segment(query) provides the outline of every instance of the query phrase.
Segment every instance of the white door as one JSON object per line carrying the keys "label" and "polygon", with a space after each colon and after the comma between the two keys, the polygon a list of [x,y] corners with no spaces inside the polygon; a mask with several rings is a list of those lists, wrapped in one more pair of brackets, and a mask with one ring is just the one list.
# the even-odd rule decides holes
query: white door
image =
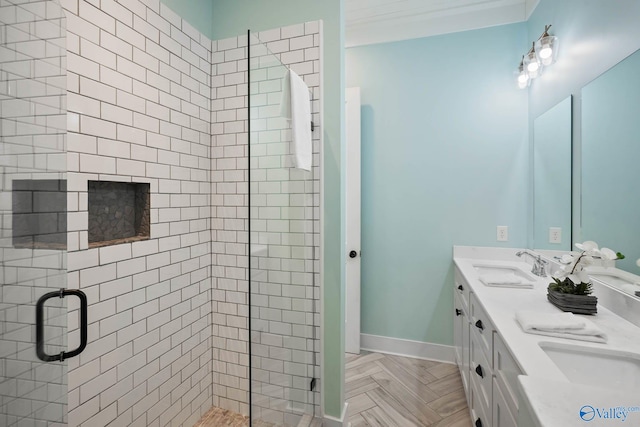
{"label": "white door", "polygon": [[360,155],[361,139],[360,88],[346,88],[346,136],[347,140],[346,167],[346,250],[347,257],[346,262],[346,302],[345,331],[346,339],[345,348],[348,353],[360,354],[360,293],[361,263],[360,258],[361,231],[360,227],[361,211],[361,159]]}

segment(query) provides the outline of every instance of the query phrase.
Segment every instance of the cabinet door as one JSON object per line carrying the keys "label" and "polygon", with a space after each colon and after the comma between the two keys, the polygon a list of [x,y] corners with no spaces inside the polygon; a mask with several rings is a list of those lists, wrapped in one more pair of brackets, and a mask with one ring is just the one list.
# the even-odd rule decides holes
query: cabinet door
{"label": "cabinet door", "polygon": [[454,298],[453,321],[454,328],[453,337],[456,363],[459,367],[462,366],[462,358],[463,336],[463,326],[466,321],[466,314],[458,294],[454,293]]}
{"label": "cabinet door", "polygon": [[469,402],[471,413],[473,426],[480,427],[492,427],[491,412],[491,408],[485,405],[483,393],[481,385],[476,381],[476,377],[470,375],[469,389],[470,397]]}
{"label": "cabinet door", "polygon": [[470,396],[469,389],[470,385],[469,381],[470,369],[470,324],[467,318],[465,317],[462,327],[462,363],[461,370],[463,383],[465,387],[465,391],[468,403],[470,400]]}
{"label": "cabinet door", "polygon": [[471,348],[470,353],[470,376],[478,386],[478,396],[485,408],[487,413],[490,414],[492,391],[492,385],[493,373],[490,364],[485,356],[484,351],[479,341],[478,333],[475,330],[470,332],[470,344]]}
{"label": "cabinet door", "polygon": [[455,293],[461,297],[461,301],[465,310],[468,312],[469,306],[469,301],[471,292],[470,291],[470,287],[467,283],[462,274],[456,266],[454,274],[455,282],[455,290],[454,288]]}
{"label": "cabinet door", "polygon": [[470,293],[470,320],[474,334],[474,336],[478,337],[478,343],[481,345],[486,357],[492,365],[493,359],[493,335],[494,327],[484,309],[479,302],[477,297],[474,293]]}
{"label": "cabinet door", "polygon": [[492,410],[493,412],[492,417],[493,423],[493,427],[517,427],[517,423],[515,418],[511,412],[502,392],[495,379],[494,378],[493,389],[493,399],[492,397],[493,406]]}
{"label": "cabinet door", "polygon": [[517,376],[524,374],[507,348],[499,334],[495,332],[493,343],[493,355],[494,375],[506,401],[512,413],[517,414],[518,410],[518,393]]}

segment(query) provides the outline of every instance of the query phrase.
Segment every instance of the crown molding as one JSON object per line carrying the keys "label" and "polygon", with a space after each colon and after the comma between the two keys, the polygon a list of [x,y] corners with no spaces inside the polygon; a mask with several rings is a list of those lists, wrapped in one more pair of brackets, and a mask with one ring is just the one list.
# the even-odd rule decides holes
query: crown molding
{"label": "crown molding", "polygon": [[537,4],[539,0],[457,0],[444,2],[440,0],[350,0],[347,4],[346,47],[397,41],[482,28],[525,21]]}

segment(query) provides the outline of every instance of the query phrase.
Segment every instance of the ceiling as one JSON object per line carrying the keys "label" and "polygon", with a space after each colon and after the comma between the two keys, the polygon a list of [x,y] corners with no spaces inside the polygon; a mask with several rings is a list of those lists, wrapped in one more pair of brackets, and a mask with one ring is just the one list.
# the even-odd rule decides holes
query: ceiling
{"label": "ceiling", "polygon": [[525,21],[540,0],[345,0],[346,28],[346,47],[417,38]]}

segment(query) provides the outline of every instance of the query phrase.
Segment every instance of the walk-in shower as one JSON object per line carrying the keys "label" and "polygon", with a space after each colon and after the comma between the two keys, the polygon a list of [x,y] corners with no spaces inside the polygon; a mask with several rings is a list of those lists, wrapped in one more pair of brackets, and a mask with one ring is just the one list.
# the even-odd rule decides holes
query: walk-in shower
{"label": "walk-in shower", "polygon": [[[320,330],[320,76],[320,22],[311,22],[215,41],[207,38],[161,2],[60,2],[56,0],[0,0],[0,337],[0,425],[9,427],[174,426],[208,426],[205,414],[246,421],[249,414],[252,427],[317,425],[321,413]],[[291,123],[282,114],[284,79],[290,69],[302,77],[311,91],[312,170],[298,170],[291,161]]]}
{"label": "walk-in shower", "polygon": [[[262,43],[258,34],[249,33],[249,205],[250,301],[251,405],[252,425],[296,426],[309,421],[320,412],[319,323],[320,290],[319,285],[319,139],[317,130],[313,132],[313,167],[308,171],[296,168],[293,160],[291,120],[283,116],[283,104],[289,102],[285,88],[289,69],[279,58],[288,53],[273,54],[268,47],[290,42],[289,40]],[[319,89],[314,60],[305,61],[302,53],[290,66],[309,80],[312,100],[318,98]],[[312,101],[312,113],[318,109],[318,101]]]}

